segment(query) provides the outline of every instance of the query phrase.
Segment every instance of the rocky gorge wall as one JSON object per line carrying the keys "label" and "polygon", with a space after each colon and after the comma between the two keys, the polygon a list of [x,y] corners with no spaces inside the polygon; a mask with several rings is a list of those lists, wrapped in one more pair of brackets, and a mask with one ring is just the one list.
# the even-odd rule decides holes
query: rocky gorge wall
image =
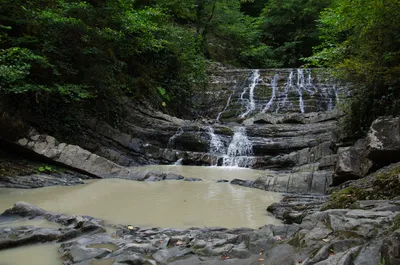
{"label": "rocky gorge wall", "polygon": [[[129,175],[123,168],[149,164],[173,164],[178,162],[187,165],[239,166],[265,170],[265,176],[255,183],[237,182],[237,184],[252,185],[262,189],[284,192],[311,193],[324,193],[332,181],[333,171],[337,156],[332,149],[332,133],[336,127],[336,115],[335,106],[346,93],[346,87],[335,84],[327,74],[306,69],[285,69],[253,70],[244,69],[217,71],[212,74],[211,81],[206,93],[198,93],[199,101],[206,105],[208,118],[192,121],[176,118],[129,101],[126,106],[128,113],[118,130],[105,123],[83,115],[81,119],[83,130],[79,133],[76,145],[59,144],[56,139],[37,133],[27,133],[14,140],[21,145],[69,165],[73,164],[80,169],[88,169],[79,165],[78,160],[83,160],[90,164],[107,165],[87,172],[98,175],[115,175],[122,171]],[[201,111],[203,107],[199,104],[196,111]],[[59,152],[68,153],[59,156]]]}

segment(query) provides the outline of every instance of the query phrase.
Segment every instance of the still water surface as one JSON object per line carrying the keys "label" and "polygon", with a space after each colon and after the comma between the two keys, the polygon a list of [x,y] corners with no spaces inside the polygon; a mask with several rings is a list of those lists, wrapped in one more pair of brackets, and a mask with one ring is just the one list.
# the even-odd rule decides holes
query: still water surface
{"label": "still water surface", "polygon": [[266,212],[267,206],[280,200],[280,194],[237,186],[226,183],[215,183],[215,179],[232,179],[238,177],[244,179],[255,179],[263,172],[249,169],[228,169],[212,167],[163,166],[143,167],[137,170],[156,170],[173,172],[181,174],[187,177],[200,177],[204,180],[200,182],[174,181],[148,182],[141,182],[117,179],[92,180],[85,185],[66,187],[59,186],[25,190],[19,189],[0,189],[0,213],[18,201],[24,201],[40,207],[46,210],[67,214],[88,215],[102,219],[113,224],[129,224],[137,226],[153,226],[182,228],[193,227],[218,226],[231,228],[236,227],[250,227],[255,228],[267,224],[280,222]]}
{"label": "still water surface", "polygon": [[39,244],[35,245],[4,250],[0,250],[0,265],[61,265],[62,261],[60,256],[58,252],[59,244]]}
{"label": "still water surface", "polygon": [[[203,178],[202,182],[175,181],[175,180],[156,182],[141,182],[117,179],[92,180],[85,185],[66,187],[51,187],[27,190],[17,189],[0,189],[0,213],[18,201],[24,201],[40,207],[46,210],[72,215],[88,215],[102,219],[111,224],[121,224],[150,227],[150,226],[182,228],[195,227],[208,227],[217,226],[230,228],[237,227],[248,227],[255,228],[268,224],[276,224],[281,223],[271,215],[266,212],[266,208],[271,204],[280,200],[281,194],[269,192],[232,185],[228,183],[216,183],[215,180],[240,178],[254,180],[264,172],[247,169],[240,169],[208,167],[170,166],[151,166],[136,169],[140,171],[147,170],[178,173],[186,177],[192,177]],[[0,265],[5,264],[15,265],[32,264],[48,265],[57,260],[57,252],[54,245],[41,245],[0,251]],[[41,253],[40,256],[49,255],[50,263],[44,260],[38,263],[26,263],[23,259],[30,255],[29,253]]]}

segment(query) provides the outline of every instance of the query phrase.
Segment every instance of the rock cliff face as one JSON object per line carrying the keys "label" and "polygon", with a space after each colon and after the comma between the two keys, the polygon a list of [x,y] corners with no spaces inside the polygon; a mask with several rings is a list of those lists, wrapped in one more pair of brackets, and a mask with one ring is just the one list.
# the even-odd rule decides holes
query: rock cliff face
{"label": "rock cliff face", "polygon": [[241,166],[269,170],[264,179],[263,187],[268,190],[310,193],[324,193],[326,188],[330,183],[336,156],[330,148],[332,140],[332,132],[336,127],[334,106],[346,92],[344,88],[336,84],[325,74],[305,69],[283,69],[279,70],[232,70],[213,73],[211,84],[206,93],[201,95],[201,102],[206,102],[207,110],[204,114],[211,118],[198,121],[184,121],[160,113],[152,112],[136,106],[129,106],[129,114],[122,127],[124,131],[118,131],[104,124],[90,120],[86,122],[88,130],[79,143],[82,147],[124,166],[133,166],[147,164],[171,164],[179,160],[185,165],[200,165]]}
{"label": "rock cliff face", "polygon": [[[105,123],[82,116],[82,131],[75,146],[56,142],[54,138],[36,133],[36,135],[19,134],[18,143],[56,161],[78,168],[95,175],[129,175],[127,167],[150,164],[172,164],[178,161],[185,165],[201,165],[236,166],[267,170],[264,177],[257,182],[258,188],[282,192],[323,193],[331,183],[336,156],[330,147],[333,140],[332,133],[336,127],[336,115],[335,106],[346,93],[345,88],[336,84],[326,74],[305,69],[274,69],[270,70],[234,70],[215,72],[212,76],[212,81],[206,93],[198,93],[199,101],[204,103],[194,111],[206,113],[209,118],[195,121],[182,120],[132,103],[126,105],[128,115],[118,130]],[[206,105],[208,111],[203,111]]]}

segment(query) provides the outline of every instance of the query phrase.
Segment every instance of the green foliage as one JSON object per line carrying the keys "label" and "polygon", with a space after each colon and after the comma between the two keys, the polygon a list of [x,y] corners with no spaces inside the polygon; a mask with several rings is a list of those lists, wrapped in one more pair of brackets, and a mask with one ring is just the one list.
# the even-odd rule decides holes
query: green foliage
{"label": "green foliage", "polygon": [[400,28],[400,2],[396,0],[379,1],[365,0],[334,0],[332,7],[322,12],[320,20],[320,30],[322,45],[315,48],[315,54],[307,60],[312,65],[336,68],[339,77],[354,84],[353,91],[353,96],[345,110],[347,114],[344,124],[346,130],[358,136],[364,134],[371,123],[378,116],[390,114],[396,115],[400,114],[400,92],[399,88],[400,80],[400,53],[398,49],[400,42],[399,34]]}
{"label": "green foliage", "polygon": [[48,174],[52,172],[53,170],[53,168],[47,165],[43,165],[45,166],[40,166],[38,169],[39,172],[42,173],[46,173]]}
{"label": "green foliage", "polygon": [[[128,101],[145,101],[162,110],[178,116],[190,116],[191,99],[194,92],[205,86],[207,79],[205,70],[207,62],[216,61],[235,66],[255,68],[280,67],[291,67],[301,65],[299,58],[309,56],[312,47],[321,43],[317,38],[316,21],[320,11],[329,6],[330,0],[291,0],[287,1],[273,0],[135,0],[50,0],[17,2],[10,0],[1,0],[0,17],[0,95],[3,101],[21,111],[36,117],[33,124],[53,133],[63,129],[65,135],[73,135],[79,128],[79,113],[89,112],[115,126],[120,126],[124,113],[124,103]],[[321,46],[321,53],[309,60],[310,64],[332,60],[340,49],[338,40],[334,39],[338,45],[332,46],[336,51]],[[349,31],[342,24],[336,35],[330,36],[332,29],[327,28],[322,39],[324,43]],[[327,10],[320,24],[329,25],[334,19]],[[393,49],[383,57],[388,62],[399,56]]]}
{"label": "green foliage", "polygon": [[265,0],[254,0],[250,1],[241,1],[241,11],[245,14],[254,17],[259,17],[267,1]]}
{"label": "green foliage", "polygon": [[247,15],[241,12],[241,4],[249,4],[254,1],[207,0],[159,0],[154,2],[169,13],[176,22],[185,27],[194,29],[199,41],[199,47],[206,58],[225,63],[238,66],[253,67],[270,67],[271,65],[267,57],[269,50],[261,41],[258,19]]}
{"label": "green foliage", "polygon": [[353,187],[349,187],[342,190],[334,192],[331,194],[329,200],[323,205],[322,210],[331,209],[336,209],[351,208],[354,203],[359,200],[365,200],[367,196],[367,193],[362,189]]}
{"label": "green foliage", "polygon": [[360,183],[355,182],[348,187],[334,192],[330,196],[328,202],[323,207],[323,209],[350,208],[357,205],[354,203],[360,200],[385,200],[396,198],[400,193],[400,179],[399,181],[400,169],[397,165],[389,169],[383,169],[369,176]]}
{"label": "green foliage", "polygon": [[[31,112],[40,118],[36,125],[51,131],[51,127],[61,125],[69,135],[78,128],[77,114],[83,110],[90,110],[97,116],[117,126],[123,115],[122,96],[145,100],[161,108],[161,102],[168,101],[168,111],[178,115],[187,114],[188,105],[182,104],[191,96],[193,89],[205,81],[205,59],[200,50],[201,38],[196,32],[194,27],[184,27],[174,23],[175,18],[171,11],[158,5],[143,5],[136,7],[131,0],[72,1],[62,0],[26,1],[22,4],[9,0],[2,0],[0,14],[0,94],[7,103],[22,111]],[[193,17],[193,12],[188,17]],[[159,88],[163,89],[161,94]]]}
{"label": "green foliage", "polygon": [[260,16],[261,21],[260,26],[262,30],[262,39],[265,44],[271,48],[271,53],[270,58],[279,62],[279,66],[288,67],[297,67],[303,64],[299,58],[311,56],[312,52],[312,47],[318,45],[319,43],[316,21],[319,17],[320,11],[329,6],[331,0],[289,0],[285,1],[277,0],[270,0],[267,3]]}

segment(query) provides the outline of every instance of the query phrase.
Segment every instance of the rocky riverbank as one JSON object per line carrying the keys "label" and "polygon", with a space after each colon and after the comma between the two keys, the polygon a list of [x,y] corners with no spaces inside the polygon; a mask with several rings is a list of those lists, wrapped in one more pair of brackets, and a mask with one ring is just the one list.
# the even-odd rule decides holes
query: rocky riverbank
{"label": "rocky riverbank", "polygon": [[[400,226],[398,191],[398,180],[399,164],[391,164],[365,176],[358,176],[359,180],[345,182],[332,190],[330,197],[319,195],[288,194],[281,202],[271,206],[267,209],[287,224],[283,225],[269,225],[256,229],[241,228],[237,229],[213,228],[169,229],[136,227],[132,224],[106,224],[101,220],[86,216],[70,216],[46,211],[25,203],[18,203],[0,216],[2,222],[23,218],[36,219],[41,218],[62,225],[58,229],[27,226],[0,228],[0,248],[5,249],[13,247],[44,242],[61,243],[60,250],[64,264],[230,264],[320,264],[344,265],[351,264],[398,264],[400,253],[398,253]],[[380,155],[385,155],[385,147],[393,155],[396,138],[386,137],[392,133],[397,118],[386,117],[378,120],[374,124],[386,122],[378,131],[375,125],[364,142],[379,149]],[[179,180],[182,176],[162,173],[146,172],[139,174],[127,174],[125,178],[144,181]],[[255,181],[235,179],[230,183],[269,191],[267,178],[263,177]],[[50,138],[39,138],[44,139],[44,143],[39,141],[32,144],[32,148],[42,154],[51,153],[57,143]],[[366,163],[373,168],[382,165],[382,158],[377,165],[374,157],[366,154],[363,159],[356,157],[359,164],[352,162],[346,164],[358,168]],[[343,180],[343,167],[349,156],[339,155],[334,174]],[[35,174],[28,177],[16,177],[28,186],[32,183],[39,187]],[[88,167],[92,176],[100,167],[110,165],[94,162],[92,167]],[[63,156],[62,151],[56,156],[61,161],[80,161]],[[124,177],[119,175],[106,174],[98,177]],[[116,230],[110,234],[105,231],[111,226]],[[363,150],[374,153],[372,148],[366,146]],[[52,176],[62,184],[62,177]],[[81,183],[71,181],[66,181],[71,184]],[[385,144],[389,139],[393,142]]]}
{"label": "rocky riverbank", "polygon": [[[105,233],[105,229],[111,225],[92,217],[82,216],[71,217],[46,211],[25,203],[18,203],[12,208],[1,215],[0,220],[4,221],[25,218],[35,219],[42,218],[62,225],[62,229],[55,229],[36,227],[20,227],[0,228],[2,241],[0,245],[3,249],[27,244],[47,242],[63,242],[59,251],[63,254],[64,264],[94,264],[103,260],[107,264],[295,264],[375,264],[399,264],[400,202],[398,198],[400,163],[394,163],[398,144],[396,129],[399,123],[398,118],[384,117],[374,122],[366,139],[358,141],[355,145],[338,150],[338,160],[335,166],[333,178],[344,181],[345,172],[349,172],[349,179],[358,178],[358,180],[350,180],[330,189],[331,196],[311,194],[309,189],[304,188],[304,195],[297,193],[287,194],[280,203],[271,205],[267,210],[284,221],[285,225],[268,225],[259,229],[246,229],[204,228],[182,229],[140,228],[130,224],[111,224],[116,230],[112,235]],[[155,172],[140,172],[129,171],[124,175],[120,174],[126,168],[77,147],[59,143],[52,137],[39,135],[31,130],[29,137],[19,141],[20,145],[29,147],[33,151],[57,162],[87,173],[87,175],[66,170],[61,176],[54,173],[35,173],[36,164],[23,167],[25,176],[2,176],[1,180],[2,186],[29,188],[51,185],[72,185],[82,183],[82,179],[95,177],[104,178],[116,177],[139,181],[184,180],[184,176]],[[239,179],[232,180],[230,184],[265,190],[273,190],[289,192],[288,186],[277,185],[273,177],[264,176],[254,181]],[[7,164],[10,171],[17,163]],[[391,160],[386,161],[381,158],[390,155]],[[301,186],[295,184],[297,189],[301,191]],[[369,166],[369,170],[358,170]],[[84,158],[77,156],[84,153]],[[305,181],[306,188],[310,183]],[[199,180],[186,178],[190,181]],[[107,174],[97,174],[103,171]]]}
{"label": "rocky riverbank", "polygon": [[399,219],[395,212],[400,211],[400,201],[362,201],[358,209],[348,209],[319,211],[305,215],[301,224],[269,225],[256,229],[240,228],[236,229],[214,228],[169,229],[136,227],[129,224],[111,225],[116,230],[110,234],[105,231],[108,226],[100,220],[86,216],[69,216],[48,212],[35,206],[20,202],[0,216],[0,221],[22,218],[43,219],[60,224],[62,228],[56,229],[27,226],[7,228],[0,228],[0,249],[46,242],[61,243],[60,250],[64,264],[136,264],[140,265],[151,264],[241,264],[245,265],[268,264],[276,265],[281,264],[333,264],[337,265],[358,264],[382,264],[383,259],[388,264],[398,264],[399,229]]}

